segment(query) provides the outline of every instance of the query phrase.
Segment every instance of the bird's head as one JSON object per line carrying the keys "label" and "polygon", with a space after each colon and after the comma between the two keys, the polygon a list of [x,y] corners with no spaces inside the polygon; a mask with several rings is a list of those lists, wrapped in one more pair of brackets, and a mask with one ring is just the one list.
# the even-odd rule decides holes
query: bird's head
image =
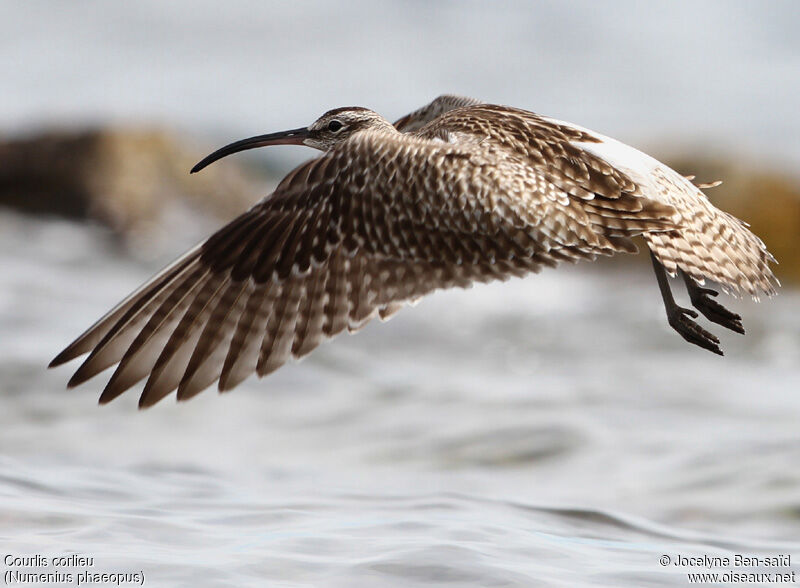
{"label": "bird's head", "polygon": [[191,173],[196,173],[215,161],[233,153],[264,146],[290,144],[303,145],[326,151],[345,141],[355,133],[366,130],[392,132],[396,132],[393,126],[385,119],[374,111],[360,107],[344,107],[328,111],[309,126],[281,132],[256,136],[231,143],[209,155],[192,168]]}

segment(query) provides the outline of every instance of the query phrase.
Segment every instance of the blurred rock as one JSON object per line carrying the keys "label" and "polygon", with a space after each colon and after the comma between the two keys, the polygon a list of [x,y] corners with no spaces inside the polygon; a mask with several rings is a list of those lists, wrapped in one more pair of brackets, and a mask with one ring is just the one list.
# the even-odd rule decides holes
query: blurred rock
{"label": "blurred rock", "polygon": [[780,172],[757,168],[754,164],[740,162],[733,159],[712,159],[698,156],[669,159],[667,163],[681,173],[696,176],[695,183],[705,183],[722,180],[721,186],[703,190],[709,199],[717,206],[750,224],[750,229],[761,238],[779,263],[774,269],[776,274],[783,283],[800,282],[800,248],[797,243],[800,238],[800,181]]}
{"label": "blurred rock", "polygon": [[248,208],[275,184],[266,175],[248,171],[233,162],[208,168],[199,176],[189,176],[189,168],[207,153],[174,135],[159,129],[100,128],[81,131],[54,131],[23,138],[0,141],[0,204],[34,214],[51,214],[83,219],[95,219],[122,234],[141,229],[157,221],[171,203],[185,204],[199,211],[228,219]]}

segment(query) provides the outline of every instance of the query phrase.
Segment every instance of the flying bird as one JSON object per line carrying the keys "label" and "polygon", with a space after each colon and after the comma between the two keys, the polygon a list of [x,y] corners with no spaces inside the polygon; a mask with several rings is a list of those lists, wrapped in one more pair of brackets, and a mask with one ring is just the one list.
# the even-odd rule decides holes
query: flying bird
{"label": "flying bird", "polygon": [[[76,386],[118,363],[99,400],[105,404],[147,377],[138,405],[147,408],[177,389],[177,399],[188,399],[216,382],[220,391],[230,390],[254,372],[263,377],[293,358],[305,356],[324,340],[345,331],[354,332],[376,316],[387,319],[405,305],[435,290],[522,276],[565,261],[593,260],[597,255],[637,252],[633,238],[641,235],[650,254],[669,323],[685,340],[722,356],[718,339],[694,321],[700,311],[709,321],[743,334],[742,319],[715,300],[718,292],[703,285],[709,279],[731,294],[774,295],[777,281],[768,265],[775,260],[744,222],[714,207],[696,184],[660,162],[627,145],[584,128],[519,109],[447,94],[393,123],[367,108],[347,107],[328,111],[308,127],[248,138],[223,147],[196,164],[192,173],[227,155],[258,147],[286,144],[306,145],[324,153],[290,172],[270,194],[156,275],[94,324],[51,362],[52,367],[89,353],[67,385]],[[676,305],[667,275],[681,275],[695,310]]]}

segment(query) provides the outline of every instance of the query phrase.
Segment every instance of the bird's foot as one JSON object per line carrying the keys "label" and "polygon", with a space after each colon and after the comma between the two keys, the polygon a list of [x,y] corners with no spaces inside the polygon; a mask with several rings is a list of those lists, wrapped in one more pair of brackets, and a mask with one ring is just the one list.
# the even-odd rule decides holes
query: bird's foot
{"label": "bird's foot", "polygon": [[741,316],[730,311],[715,300],[710,297],[717,297],[718,292],[712,289],[701,287],[695,284],[691,284],[688,289],[692,305],[710,321],[725,327],[740,334],[746,334],[741,321]]}
{"label": "bird's foot", "polygon": [[677,331],[685,340],[719,355],[724,355],[719,346],[719,339],[715,336],[698,325],[693,319],[698,317],[698,313],[692,310],[675,305],[667,310],[668,321],[671,327]]}

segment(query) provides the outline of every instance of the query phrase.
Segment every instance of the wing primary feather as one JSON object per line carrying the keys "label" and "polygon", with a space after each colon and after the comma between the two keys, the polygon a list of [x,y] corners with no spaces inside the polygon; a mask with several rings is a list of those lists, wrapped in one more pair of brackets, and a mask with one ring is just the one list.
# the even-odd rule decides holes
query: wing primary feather
{"label": "wing primary feather", "polygon": [[219,279],[200,290],[176,328],[156,361],[140,397],[140,407],[150,406],[167,395],[177,387],[190,360],[192,352],[197,345],[205,326],[213,319],[213,307],[230,283],[228,279]]}
{"label": "wing primary feather", "polygon": [[289,358],[294,337],[294,330],[297,314],[297,310],[302,292],[302,286],[298,280],[292,279],[283,283],[273,312],[270,316],[267,323],[267,331],[262,343],[261,352],[257,365],[257,373],[262,377],[277,369],[285,363]]}
{"label": "wing primary feather", "polygon": [[51,361],[48,367],[56,367],[90,351],[102,341],[110,331],[114,330],[116,325],[127,316],[131,316],[157,292],[163,289],[200,256],[201,243],[167,266],[121,302],[89,328]]}
{"label": "wing primary feather", "polygon": [[308,354],[321,343],[323,336],[322,327],[324,319],[323,311],[326,301],[325,287],[327,280],[327,272],[321,271],[314,271],[308,278],[309,284],[306,291],[305,300],[301,300],[295,330],[295,334],[291,352],[296,359]]}
{"label": "wing primary feather", "polygon": [[219,388],[221,392],[232,389],[250,375],[255,372],[264,331],[274,302],[272,294],[276,288],[273,284],[258,284],[247,302],[245,309],[240,317],[224,362],[219,382]]}
{"label": "wing primary feather", "polygon": [[108,402],[130,388],[149,374],[156,362],[160,353],[180,319],[190,306],[194,293],[208,285],[205,277],[186,284],[186,288],[177,289],[160,305],[125,352],[100,397],[100,404]]}
{"label": "wing primary feather", "polygon": [[195,349],[178,385],[178,400],[185,400],[197,394],[212,384],[221,373],[229,342],[244,306],[243,295],[246,300],[245,292],[253,288],[253,283],[247,282],[231,282],[217,301],[205,326]]}
{"label": "wing primary feather", "polygon": [[[196,277],[203,275],[207,270],[196,266],[190,266],[194,270],[172,283],[169,284],[160,291],[152,293],[152,297],[146,301],[131,307],[112,329],[102,338],[74,374],[68,383],[68,387],[79,385],[122,359],[125,354],[140,336],[142,331],[153,321],[156,313],[160,312],[165,313],[172,302],[176,292],[183,292],[194,285]],[[138,328],[143,322],[145,327]]]}

